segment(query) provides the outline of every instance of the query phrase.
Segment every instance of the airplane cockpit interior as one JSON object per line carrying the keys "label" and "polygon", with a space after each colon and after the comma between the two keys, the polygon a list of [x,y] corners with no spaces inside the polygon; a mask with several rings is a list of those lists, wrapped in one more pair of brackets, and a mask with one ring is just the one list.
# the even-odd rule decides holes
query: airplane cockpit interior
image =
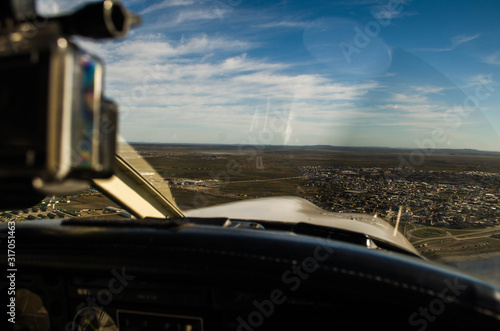
{"label": "airplane cockpit interior", "polygon": [[[386,79],[397,79],[396,70],[404,66],[396,60],[415,56],[390,47],[391,64],[367,78],[356,77],[353,84],[304,71],[292,58],[302,51],[282,43],[283,59],[270,50],[281,32],[301,28],[299,38],[311,59],[334,51],[349,57],[374,55],[365,61],[382,61],[380,53],[369,53],[384,33],[390,38],[391,24],[401,17],[416,19],[412,11],[400,12],[417,1],[360,1],[338,4],[347,13],[354,13],[356,6],[390,6],[385,16],[373,16],[363,31],[354,27],[354,43],[330,49],[320,40],[325,32],[331,33],[347,22],[344,18],[329,25],[320,19],[301,24],[311,10],[295,1],[271,1],[277,13],[294,8],[294,17],[264,21],[268,14],[247,1],[224,0],[116,1],[79,1],[77,7],[54,14],[41,14],[42,9],[70,6],[68,1],[3,0],[0,5],[0,253],[3,262],[0,289],[4,298],[2,320],[3,330],[165,330],[188,331],[217,330],[320,330],[375,328],[386,330],[498,330],[500,321],[500,284],[432,259],[431,247],[453,240],[461,243],[484,236],[493,246],[500,230],[485,223],[469,231],[450,227],[451,211],[423,207],[436,199],[442,207],[455,198],[467,199],[469,191],[438,178],[440,187],[425,178],[442,176],[436,169],[416,171],[405,178],[398,169],[322,162],[322,155],[349,155],[360,164],[378,150],[363,151],[325,147],[327,143],[307,141],[324,129],[309,130],[309,121],[334,103],[350,109],[363,96],[376,98]],[[147,138],[150,130],[160,137],[155,123],[166,118],[155,103],[168,92],[174,110],[166,120],[173,129],[187,128],[185,139],[202,133],[205,127],[228,125],[227,134],[212,134],[209,145],[176,145],[171,151]],[[310,94],[318,95],[318,101],[310,101],[311,112],[284,113],[268,106],[294,88],[294,99],[281,103],[301,110]],[[498,186],[471,202],[471,208],[455,203],[462,210],[488,208],[488,213],[496,213]],[[230,148],[215,142],[239,134],[239,117],[251,120],[250,134],[257,140],[235,138]],[[402,196],[395,189],[415,190],[415,207],[392,202]],[[421,51],[434,54],[448,53],[475,41],[462,35],[449,46],[450,50]],[[427,156],[428,140],[408,161],[422,157],[424,166],[432,163],[438,152]],[[351,113],[361,131],[371,126],[361,121],[376,121],[377,116],[362,115],[360,108]],[[162,71],[162,75],[140,69],[148,51],[159,59],[150,66]],[[442,97],[448,90],[426,85],[419,90],[410,82],[415,91]],[[370,200],[370,209],[361,210],[359,197],[382,191]],[[170,13],[189,4],[211,9],[184,11],[174,17]],[[250,112],[243,111],[242,105],[258,98],[263,104]],[[477,179],[476,190],[498,179],[480,180],[482,174],[463,174]],[[307,68],[330,68],[331,62],[310,61]],[[265,30],[269,39],[260,43],[249,34]],[[227,79],[226,91],[204,94]],[[293,127],[294,134],[308,130],[298,141],[286,140]],[[342,133],[345,112],[338,112],[336,128]],[[286,193],[279,196],[266,188],[273,184]],[[192,107],[207,107],[210,102],[213,112],[196,112]],[[499,88],[485,84],[480,96]],[[84,200],[96,206],[69,208]],[[208,20],[224,27],[212,33]],[[349,210],[336,206],[334,201],[349,202]],[[218,59],[217,51],[239,53]],[[275,147],[277,136],[287,141],[284,147]],[[317,121],[325,127],[335,124],[327,118]],[[190,119],[201,126],[180,123],[177,119]],[[161,81],[168,82],[168,91],[159,92]],[[392,130],[390,115],[384,121],[386,130]],[[416,122],[422,113],[408,111]],[[190,34],[196,27],[204,31],[195,37]],[[169,20],[171,28],[155,30]],[[238,16],[229,27],[227,15]],[[392,96],[401,99],[410,97],[393,92]],[[272,92],[257,90],[262,83]],[[210,199],[220,200],[220,204],[205,204]],[[172,35],[160,45],[157,38]],[[258,124],[266,128],[253,135]],[[320,196],[328,187],[330,198]],[[377,208],[391,209],[383,216]],[[431,97],[421,97],[418,106]],[[128,59],[128,51],[139,55]],[[149,180],[157,172],[161,179]],[[495,215],[485,222],[499,221]],[[222,171],[212,171],[217,163]],[[193,105],[182,103],[192,98]]]}

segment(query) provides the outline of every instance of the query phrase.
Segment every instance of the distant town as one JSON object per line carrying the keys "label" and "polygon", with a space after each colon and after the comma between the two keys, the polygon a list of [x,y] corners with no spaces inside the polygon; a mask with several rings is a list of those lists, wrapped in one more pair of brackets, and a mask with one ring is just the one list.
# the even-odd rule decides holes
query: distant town
{"label": "distant town", "polygon": [[[294,168],[304,181],[296,193],[324,209],[332,212],[363,213],[375,214],[389,221],[396,219],[400,207],[402,208],[401,221],[417,224],[446,227],[451,226],[457,228],[500,225],[500,174],[476,171],[453,172],[441,171],[414,171],[395,168],[332,166],[303,166]],[[172,187],[208,192],[221,186],[221,181],[213,179],[199,179],[177,178],[169,180]],[[247,194],[225,194],[219,190],[221,197],[246,198]]]}
{"label": "distant town", "polygon": [[317,188],[320,193],[308,198],[314,203],[327,210],[337,212],[355,212],[376,214],[388,220],[394,220],[398,213],[400,207],[402,207],[401,220],[420,224],[429,225],[463,227],[500,225],[500,174],[475,171],[454,172],[438,171],[413,171],[392,168],[384,169],[375,167],[369,168],[314,166],[303,166],[295,168],[299,173],[309,178],[311,183],[306,186]]}

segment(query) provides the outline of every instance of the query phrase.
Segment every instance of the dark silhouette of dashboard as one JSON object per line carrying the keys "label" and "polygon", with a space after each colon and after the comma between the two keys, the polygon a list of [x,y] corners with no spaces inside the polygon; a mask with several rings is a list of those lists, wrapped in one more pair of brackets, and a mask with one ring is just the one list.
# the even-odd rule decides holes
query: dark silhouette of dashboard
{"label": "dark silhouette of dashboard", "polygon": [[[498,330],[500,315],[500,290],[494,286],[421,258],[388,249],[369,249],[355,240],[341,240],[348,235],[314,236],[294,231],[298,225],[282,224],[264,224],[242,221],[247,226],[223,227],[229,219],[185,219],[179,220],[104,221],[58,220],[16,223],[16,300],[31,303],[25,311],[16,311],[16,326],[25,325],[27,330],[49,328],[53,330],[90,329],[100,326],[107,330],[198,330],[301,330],[376,327],[392,330],[473,329]],[[9,289],[8,279],[4,277],[0,287],[4,293]],[[2,224],[1,234],[7,234],[7,225]]]}

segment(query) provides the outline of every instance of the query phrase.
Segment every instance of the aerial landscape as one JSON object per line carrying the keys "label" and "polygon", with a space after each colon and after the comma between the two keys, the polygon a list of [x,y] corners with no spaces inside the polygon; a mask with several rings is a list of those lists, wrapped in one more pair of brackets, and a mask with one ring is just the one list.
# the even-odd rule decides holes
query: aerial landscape
{"label": "aerial landscape", "polygon": [[[401,224],[399,228],[424,257],[443,262],[458,261],[497,255],[500,249],[500,153],[474,150],[451,150],[437,149],[415,157],[417,150],[389,148],[309,146],[214,145],[192,144],[163,144],[137,143],[132,145],[135,150],[122,150],[121,155],[137,168],[141,174],[159,188],[170,188],[177,204],[183,211],[246,199],[288,195],[301,197],[330,212],[375,214],[394,225],[399,211]],[[19,221],[27,219],[77,217],[129,217],[131,216],[94,189],[76,195],[61,197],[49,197],[33,210],[7,211],[0,215],[4,221],[14,218]]]}
{"label": "aerial landscape", "polygon": [[436,150],[426,154],[422,164],[401,161],[410,160],[415,151],[406,149],[317,146],[184,145],[152,144],[133,144],[137,151],[169,185],[177,204],[184,210],[239,200],[284,195],[290,195],[305,198],[327,211],[338,212],[351,212],[375,214],[394,224],[400,207],[402,211],[400,229],[422,254],[428,258],[444,262],[463,260],[497,253],[500,249],[500,153],[471,150]]}

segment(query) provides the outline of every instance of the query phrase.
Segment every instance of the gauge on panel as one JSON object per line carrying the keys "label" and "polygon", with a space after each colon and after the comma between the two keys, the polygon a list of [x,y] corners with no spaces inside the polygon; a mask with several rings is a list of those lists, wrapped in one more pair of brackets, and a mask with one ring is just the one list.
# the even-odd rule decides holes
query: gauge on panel
{"label": "gauge on panel", "polygon": [[48,312],[43,303],[42,299],[36,294],[26,289],[18,289],[16,292],[16,322],[14,325],[13,330],[38,330],[45,331],[50,329],[50,320]]}
{"label": "gauge on panel", "polygon": [[96,331],[96,330],[103,331],[118,331],[118,327],[116,325],[114,321],[107,313],[100,309],[93,307],[86,307],[77,312],[73,320],[74,330],[77,331],[91,330]]}

